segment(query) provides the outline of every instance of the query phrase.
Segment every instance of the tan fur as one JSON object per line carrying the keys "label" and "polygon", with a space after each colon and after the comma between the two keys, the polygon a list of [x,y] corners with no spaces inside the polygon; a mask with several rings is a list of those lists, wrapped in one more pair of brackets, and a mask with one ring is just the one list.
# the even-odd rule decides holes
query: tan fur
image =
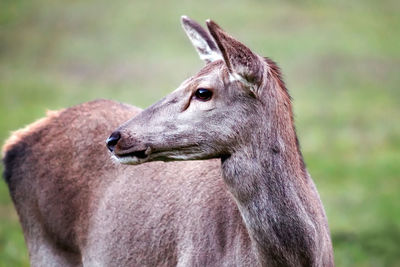
{"label": "tan fur", "polygon": [[46,113],[46,117],[40,119],[35,122],[28,125],[23,128],[20,129],[12,132],[9,138],[7,139],[2,148],[2,157],[4,157],[7,152],[12,146],[16,144],[22,140],[31,133],[42,127],[50,120],[58,115],[63,110],[56,111],[48,110]]}

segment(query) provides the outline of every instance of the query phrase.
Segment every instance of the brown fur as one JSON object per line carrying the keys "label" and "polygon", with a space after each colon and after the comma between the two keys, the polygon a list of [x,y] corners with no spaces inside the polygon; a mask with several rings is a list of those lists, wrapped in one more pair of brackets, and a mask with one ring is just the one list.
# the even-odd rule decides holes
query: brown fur
{"label": "brown fur", "polygon": [[[106,100],[95,101],[50,114],[44,119],[14,134],[4,146],[5,177],[23,228],[33,266],[51,265],[74,266],[78,265],[99,266],[333,266],[333,254],[326,217],[316,189],[305,168],[294,127],[290,98],[282,80],[278,67],[270,59],[263,60],[212,22],[207,23],[216,43],[196,23],[184,17],[183,22],[194,44],[201,44],[198,53],[212,53],[204,56],[207,65],[196,75],[184,82],[180,88],[159,102],[141,112],[137,108]],[[111,159],[104,143],[106,136],[118,127],[121,137],[113,152],[122,161],[124,151],[132,152],[146,149],[150,154],[135,166],[122,165]],[[212,87],[215,97],[210,101],[204,102],[193,99],[193,93],[198,87]],[[213,61],[217,46],[224,60]],[[197,161],[188,160],[209,158],[216,159]],[[187,160],[166,163],[158,161]],[[196,38],[206,39],[198,43]],[[231,80],[232,76],[240,79]]]}
{"label": "brown fur", "polygon": [[[231,259],[240,259],[244,265],[254,265],[251,255],[251,245],[237,209],[226,190],[222,180],[213,178],[220,175],[218,160],[205,161],[164,163],[158,162],[135,166],[125,166],[112,162],[104,143],[105,137],[119,124],[136,114],[138,109],[106,100],[100,100],[87,103],[53,114],[36,127],[28,127],[17,143],[6,144],[4,162],[13,200],[19,215],[30,253],[31,263],[37,266],[52,262],[48,255],[40,255],[40,241],[50,248],[52,255],[64,258],[63,264],[73,266],[77,264],[101,262],[107,266],[172,266],[177,264],[199,266],[227,266]],[[231,246],[239,241],[247,251],[244,255],[231,250]]]}

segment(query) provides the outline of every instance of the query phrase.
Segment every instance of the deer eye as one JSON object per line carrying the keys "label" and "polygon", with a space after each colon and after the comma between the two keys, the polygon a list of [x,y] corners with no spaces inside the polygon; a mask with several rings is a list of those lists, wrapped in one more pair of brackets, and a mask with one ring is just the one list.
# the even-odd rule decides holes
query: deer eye
{"label": "deer eye", "polygon": [[203,101],[207,101],[211,99],[213,93],[211,92],[213,91],[204,88],[200,88],[198,89],[197,89],[194,95],[196,99]]}

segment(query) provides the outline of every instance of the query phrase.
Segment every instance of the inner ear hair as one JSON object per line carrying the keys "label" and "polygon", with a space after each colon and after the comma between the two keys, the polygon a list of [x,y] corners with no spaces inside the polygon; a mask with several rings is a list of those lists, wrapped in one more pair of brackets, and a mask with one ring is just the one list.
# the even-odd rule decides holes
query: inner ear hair
{"label": "inner ear hair", "polygon": [[208,33],[200,24],[186,16],[182,16],[181,19],[182,26],[186,34],[198,53],[201,59],[207,63],[222,59],[221,54],[217,45]]}

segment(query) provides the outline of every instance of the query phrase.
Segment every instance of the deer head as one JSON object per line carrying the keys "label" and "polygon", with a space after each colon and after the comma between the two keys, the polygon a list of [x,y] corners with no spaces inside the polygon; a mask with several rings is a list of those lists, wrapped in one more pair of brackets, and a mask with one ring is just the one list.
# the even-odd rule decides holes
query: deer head
{"label": "deer head", "polygon": [[197,74],[187,79],[173,92],[118,128],[107,140],[107,146],[119,162],[129,164],[139,164],[144,162],[160,160],[164,161],[205,159],[223,157],[232,153],[241,146],[246,146],[251,141],[253,133],[258,131],[256,125],[259,120],[264,120],[264,103],[263,90],[266,86],[269,66],[265,59],[257,55],[244,45],[226,33],[214,22],[210,20],[206,21],[209,33],[197,23],[183,15],[182,24],[184,30],[200,56],[206,64]]}

